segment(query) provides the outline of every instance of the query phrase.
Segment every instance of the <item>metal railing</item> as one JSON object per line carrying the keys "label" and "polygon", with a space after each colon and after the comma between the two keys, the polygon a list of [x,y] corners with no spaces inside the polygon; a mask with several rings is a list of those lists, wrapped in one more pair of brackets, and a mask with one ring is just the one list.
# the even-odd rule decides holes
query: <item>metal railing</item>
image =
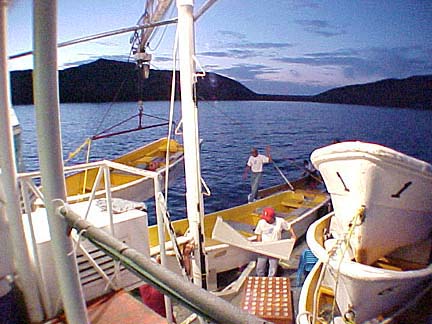
{"label": "metal railing", "polygon": [[94,226],[82,218],[67,205],[58,207],[57,212],[66,219],[67,223],[100,249],[113,258],[123,264],[123,266],[137,275],[143,280],[155,286],[163,293],[174,299],[193,312],[214,323],[270,323],[248,313],[224,300],[188,281],[185,281],[183,277],[167,269],[113,237],[108,233]]}

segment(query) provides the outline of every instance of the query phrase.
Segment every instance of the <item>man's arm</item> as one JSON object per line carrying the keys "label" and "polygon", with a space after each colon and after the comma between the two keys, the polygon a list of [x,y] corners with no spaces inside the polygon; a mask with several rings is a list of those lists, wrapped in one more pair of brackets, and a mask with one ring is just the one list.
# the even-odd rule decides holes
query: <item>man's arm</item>
{"label": "man's arm", "polygon": [[286,221],[284,221],[283,225],[282,223],[282,228],[287,231],[289,231],[292,239],[297,240],[297,237],[290,223]]}
{"label": "man's arm", "polygon": [[297,240],[297,237],[292,227],[290,225],[290,229],[289,229],[291,236],[292,239]]}
{"label": "man's arm", "polygon": [[269,159],[269,162],[272,162],[272,158],[270,152],[270,147],[268,144],[266,147],[266,155]]}
{"label": "man's arm", "polygon": [[246,179],[249,171],[250,170],[250,166],[248,165],[246,165],[243,175],[243,179]]}

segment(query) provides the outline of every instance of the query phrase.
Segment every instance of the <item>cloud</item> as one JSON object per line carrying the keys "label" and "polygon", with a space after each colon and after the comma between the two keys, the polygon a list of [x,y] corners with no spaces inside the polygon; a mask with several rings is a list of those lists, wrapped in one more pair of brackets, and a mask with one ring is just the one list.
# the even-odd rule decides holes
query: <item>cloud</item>
{"label": "cloud", "polygon": [[221,35],[220,36],[227,38],[238,39],[236,40],[246,39],[246,35],[242,33],[231,31],[225,30],[221,30],[217,33]]}
{"label": "cloud", "polygon": [[233,46],[242,48],[257,49],[280,49],[293,47],[294,45],[290,43],[284,43],[264,42],[245,42],[247,43],[235,44]]}
{"label": "cloud", "polygon": [[216,57],[222,58],[225,57],[230,57],[229,52],[227,51],[209,51],[207,52],[201,52],[197,55],[201,56]]}
{"label": "cloud", "polygon": [[336,51],[324,52],[308,53],[302,56],[294,57],[279,57],[272,60],[288,64],[299,64],[307,66],[324,67],[335,67],[334,71],[341,70],[345,78],[354,80],[359,78],[368,79],[376,78],[405,77],[418,74],[423,74],[432,73],[432,63],[429,58],[430,53],[430,49],[423,49],[417,46],[411,47],[402,47],[390,48],[378,47],[359,49],[341,49]]}
{"label": "cloud", "polygon": [[[237,64],[229,68],[220,68],[214,67],[213,72],[226,76],[240,82],[254,92],[266,94],[275,94],[306,95],[317,94],[331,88],[331,86],[312,81],[305,82],[286,81],[286,79],[280,78],[281,69],[276,67],[272,67],[262,64]],[[300,72],[292,69],[287,72],[294,79],[300,79],[302,76]],[[275,77],[270,77],[275,74]]]}
{"label": "cloud", "polygon": [[326,37],[332,37],[341,35],[346,34],[346,31],[338,27],[334,26],[327,21],[323,20],[295,20],[295,23],[300,24],[298,25],[302,26],[305,31]]}
{"label": "cloud", "polygon": [[290,43],[282,42],[252,42],[248,41],[246,35],[241,33],[230,31],[217,31],[218,39],[225,40],[220,43],[219,47],[226,49],[236,49],[240,48],[247,49],[255,49],[259,50],[264,49],[280,49],[293,47],[294,45]]}
{"label": "cloud", "polygon": [[292,0],[291,3],[291,7],[295,9],[299,9],[310,8],[315,9],[320,8],[320,3],[319,5],[318,1],[312,0]]}
{"label": "cloud", "polygon": [[290,43],[283,43],[261,42],[241,42],[243,43],[231,44],[225,44],[223,50],[213,51],[202,51],[198,52],[198,56],[202,56],[222,58],[236,58],[243,59],[260,57],[264,56],[268,57],[272,55],[269,51],[272,50],[279,50],[292,47],[293,45]]}
{"label": "cloud", "polygon": [[[389,78],[402,78],[420,74],[432,74],[431,49],[418,46],[396,48],[375,47],[355,49],[351,48],[342,48],[334,51],[322,52],[313,52],[293,57],[289,56],[268,57],[259,64],[251,64],[240,60],[228,67],[223,63],[219,65],[213,61],[212,66],[212,71],[234,79],[249,87],[254,91],[261,93],[290,94],[315,94],[332,88],[349,84],[364,83]],[[228,51],[216,53],[221,57],[240,57],[244,58],[248,56],[261,55],[259,51],[242,52]],[[213,55],[209,51],[206,55]]]}
{"label": "cloud", "polygon": [[95,61],[99,59],[103,59],[119,61],[128,62],[134,62],[133,58],[131,58],[127,55],[106,55],[98,56],[91,54],[80,53],[79,56],[85,57],[85,59],[81,60],[70,61],[65,63],[61,64],[60,68],[64,69],[65,68],[75,67],[81,65],[90,63]]}
{"label": "cloud", "polygon": [[312,82],[308,84],[292,82],[284,81],[268,81],[264,82],[260,81],[247,81],[243,83],[243,84],[252,90],[258,93],[269,94],[299,95],[314,95],[323,92],[332,88],[331,86],[325,86],[318,83],[312,83]]}
{"label": "cloud", "polygon": [[225,75],[238,81],[251,81],[258,80],[261,74],[271,72],[275,70],[265,65],[257,64],[237,64],[228,68],[216,69],[213,71],[219,74]]}

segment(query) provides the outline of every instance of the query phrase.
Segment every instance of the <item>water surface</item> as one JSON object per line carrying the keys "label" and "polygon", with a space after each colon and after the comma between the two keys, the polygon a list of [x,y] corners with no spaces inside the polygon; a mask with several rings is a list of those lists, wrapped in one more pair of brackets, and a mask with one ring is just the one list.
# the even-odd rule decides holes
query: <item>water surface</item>
{"label": "water surface", "polygon": [[[204,140],[201,150],[201,160],[202,176],[211,190],[211,196],[205,199],[205,209],[207,213],[245,203],[249,189],[249,181],[241,179],[251,146],[257,147],[263,153],[266,145],[270,145],[273,157],[277,165],[289,179],[296,179],[302,172],[292,159],[297,163],[309,158],[311,152],[316,148],[330,144],[334,139],[345,140],[358,140],[381,144],[428,162],[432,163],[432,132],[431,127],[432,111],[347,105],[324,104],[301,102],[239,102],[225,101],[221,102],[199,102],[199,121],[200,137]],[[113,104],[61,104],[61,128],[64,159],[87,138],[137,113],[137,105],[133,103]],[[167,135],[167,127],[144,130],[93,142],[91,152],[91,160],[112,159],[148,142]],[[33,106],[16,106],[15,110],[23,128],[23,157],[28,170],[38,169],[34,111]],[[184,177],[172,187],[168,199],[173,219],[183,218],[185,214],[185,198]],[[168,102],[145,102],[144,113],[167,119],[169,107]],[[269,163],[265,169],[262,186],[268,186],[285,182],[273,165]],[[162,120],[146,117],[144,124],[160,123]],[[85,154],[81,154],[70,162],[76,163],[85,161]],[[123,127],[136,127],[139,121],[134,118]],[[175,112],[175,122],[179,121],[179,108],[178,103]]]}

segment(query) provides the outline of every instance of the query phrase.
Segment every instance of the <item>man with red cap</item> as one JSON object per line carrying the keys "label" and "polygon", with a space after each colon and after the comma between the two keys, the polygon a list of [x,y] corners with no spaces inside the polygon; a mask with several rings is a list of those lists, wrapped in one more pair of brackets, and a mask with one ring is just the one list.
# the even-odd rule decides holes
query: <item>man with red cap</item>
{"label": "man with red cap", "polygon": [[[291,238],[295,240],[296,236],[290,224],[282,218],[276,217],[274,209],[270,207],[267,207],[262,210],[261,218],[259,221],[255,230],[255,234],[257,235],[257,241],[267,242],[272,241],[280,240],[281,238],[282,230],[290,231],[291,234]],[[261,277],[267,276],[267,263],[269,264],[268,277],[272,277],[276,276],[277,269],[278,265],[278,259],[273,258],[264,255],[260,255],[257,259],[256,274]]]}

